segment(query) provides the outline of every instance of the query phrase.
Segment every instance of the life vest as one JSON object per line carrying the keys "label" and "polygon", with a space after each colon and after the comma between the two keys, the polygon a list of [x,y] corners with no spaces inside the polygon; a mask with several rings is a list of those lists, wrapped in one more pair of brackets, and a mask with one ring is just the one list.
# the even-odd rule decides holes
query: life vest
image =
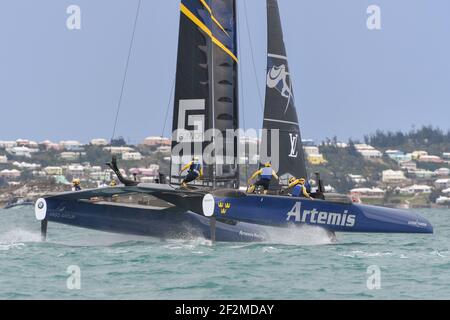
{"label": "life vest", "polygon": [[189,169],[189,171],[193,172],[197,174],[200,174],[201,167],[200,163],[193,162],[190,166]]}
{"label": "life vest", "polygon": [[310,193],[311,193],[311,185],[307,180],[304,185],[306,189],[307,192]]}
{"label": "life vest", "polygon": [[299,197],[303,195],[302,188],[303,190],[303,186],[301,184],[297,184],[297,186],[296,184],[292,190],[292,196],[297,197]]}
{"label": "life vest", "polygon": [[270,167],[265,167],[261,169],[261,179],[271,180],[273,172],[273,169]]}

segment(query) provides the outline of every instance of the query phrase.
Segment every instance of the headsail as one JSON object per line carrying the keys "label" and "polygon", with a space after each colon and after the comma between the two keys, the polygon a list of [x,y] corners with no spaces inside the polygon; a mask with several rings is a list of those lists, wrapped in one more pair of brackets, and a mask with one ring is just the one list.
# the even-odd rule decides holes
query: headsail
{"label": "headsail", "polygon": [[[236,0],[182,0],[181,5],[174,111],[173,122],[171,182],[176,183],[180,181],[177,176],[181,165],[187,163],[194,155],[200,158],[204,166],[204,178],[201,183],[211,186],[238,186],[239,178],[239,172],[236,158],[237,150],[237,138],[226,139],[225,131],[230,129],[234,131],[238,128],[237,40],[236,29]],[[215,129],[221,132],[224,139],[213,139],[211,129]],[[228,154],[233,154],[233,157],[227,158],[220,156],[227,154],[228,147]],[[207,148],[214,141],[214,148]],[[217,162],[211,164],[211,158]],[[211,149],[216,150],[208,153]]]}
{"label": "headsail", "polygon": [[288,64],[277,0],[267,0],[268,49],[265,105],[263,127],[268,132],[267,137],[263,134],[262,147],[270,153],[272,144],[270,130],[279,129],[279,145],[278,168],[278,174],[284,183],[291,176],[302,177],[306,178],[307,174],[297,113],[295,106],[293,90]]}

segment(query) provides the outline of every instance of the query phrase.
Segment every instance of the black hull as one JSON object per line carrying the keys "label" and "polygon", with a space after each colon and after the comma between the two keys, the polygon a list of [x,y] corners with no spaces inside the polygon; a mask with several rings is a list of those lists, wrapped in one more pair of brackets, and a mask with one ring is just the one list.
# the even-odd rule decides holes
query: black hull
{"label": "black hull", "polygon": [[[125,204],[102,202],[79,201],[52,199],[47,199],[47,212],[46,217],[47,221],[85,228],[108,232],[153,237],[167,239],[190,239],[200,237],[210,239],[211,234],[209,218],[174,207],[170,208],[159,208]],[[262,226],[239,222],[232,224],[216,221],[216,241],[235,242],[255,242],[267,239],[267,235]]]}

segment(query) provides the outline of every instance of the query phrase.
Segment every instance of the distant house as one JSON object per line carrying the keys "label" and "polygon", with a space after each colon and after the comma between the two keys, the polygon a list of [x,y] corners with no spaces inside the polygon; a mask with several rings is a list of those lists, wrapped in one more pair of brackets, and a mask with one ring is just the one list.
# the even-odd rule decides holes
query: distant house
{"label": "distant house", "polygon": [[319,149],[317,146],[304,146],[303,148],[305,153],[307,156],[312,155],[318,155],[320,154]]}
{"label": "distant house", "polygon": [[367,180],[367,179],[361,175],[349,174],[347,175],[349,179],[353,182],[357,184],[362,184],[368,181]]}
{"label": "distant house", "polygon": [[38,145],[43,147],[47,150],[53,149],[56,150],[61,150],[61,146],[59,144],[51,142],[50,140],[46,140],[41,142]]}
{"label": "distant house", "polygon": [[47,175],[45,171],[41,170],[36,170],[32,172],[32,175],[35,177],[45,177]]}
{"label": "distant house", "polygon": [[412,156],[410,153],[406,154],[402,151],[398,150],[386,150],[385,153],[387,156],[397,162],[401,162],[410,161],[412,160]]}
{"label": "distant house", "polygon": [[443,189],[448,188],[450,187],[450,179],[448,178],[444,179],[437,179],[434,183],[435,187],[439,189]]}
{"label": "distant house", "polygon": [[21,169],[31,170],[35,170],[41,167],[41,165],[39,164],[31,163],[21,162],[15,161],[14,163],[13,161],[13,166],[17,167]]}
{"label": "distant house", "polygon": [[124,146],[120,147],[104,147],[103,150],[111,152],[111,154],[116,155],[125,153],[130,152],[134,152],[134,149],[130,147],[127,147]]}
{"label": "distant house", "polygon": [[386,192],[382,189],[378,188],[355,188],[351,190],[350,189],[350,194],[354,197],[358,198],[360,197],[379,198],[383,198],[385,193]]}
{"label": "distant house", "polygon": [[97,139],[93,139],[90,141],[91,145],[98,146],[104,146],[108,145],[108,141],[106,139],[100,138],[95,138]]}
{"label": "distant house", "polygon": [[431,193],[433,188],[429,186],[425,185],[413,185],[411,186],[410,186],[400,189],[400,193],[403,194],[414,194],[427,193]]}
{"label": "distant house", "polygon": [[424,156],[428,155],[428,152],[420,150],[415,150],[417,151],[413,151],[411,155],[412,155],[412,159],[415,160],[416,160],[422,156]]}
{"label": "distant house", "polygon": [[11,170],[5,169],[1,171],[0,172],[0,177],[1,177],[7,180],[14,180],[20,177],[21,176],[21,172],[19,170],[13,169]]}
{"label": "distant house", "polygon": [[54,176],[61,175],[63,174],[63,170],[62,167],[56,166],[50,166],[46,167],[42,170],[48,175]]}
{"label": "distant house", "polygon": [[73,164],[68,166],[66,172],[71,175],[77,177],[83,176],[85,167],[79,164]]}
{"label": "distant house", "polygon": [[58,156],[62,159],[68,161],[73,161],[78,159],[79,157],[79,153],[73,152],[63,152]]}
{"label": "distant house", "polygon": [[161,146],[157,148],[157,151],[163,153],[170,154],[171,150],[171,147],[169,146]]}
{"label": "distant house", "polygon": [[434,173],[439,176],[449,176],[450,174],[450,169],[448,168],[440,168],[436,170],[435,169]]}
{"label": "distant house", "polygon": [[320,154],[319,149],[317,146],[304,146],[303,148],[307,158],[308,162],[313,165],[319,165],[323,164],[327,162],[324,158],[322,154]]}
{"label": "distant house", "polygon": [[6,155],[0,155],[0,164],[6,164],[8,161],[8,159]]}
{"label": "distant house", "polygon": [[317,154],[319,155],[309,155],[307,158],[308,162],[313,165],[319,165],[327,163],[327,162],[326,158],[325,160],[322,154]]}
{"label": "distant house", "polygon": [[124,152],[126,153],[122,153],[122,160],[128,161],[131,160],[142,160],[142,154],[138,152]]}
{"label": "distant house", "polygon": [[432,155],[422,155],[424,156],[420,156],[417,160],[418,162],[435,163],[441,163],[445,162],[438,156]]}
{"label": "distant house", "polygon": [[[92,166],[88,168],[88,171],[92,173],[95,172],[102,172],[102,170],[101,166]],[[86,170],[86,167],[85,168]]]}
{"label": "distant house", "polygon": [[440,197],[436,199],[436,204],[445,205],[450,205],[450,197],[442,196],[440,196]]}
{"label": "distant house", "polygon": [[139,177],[139,181],[142,183],[151,183],[155,182],[156,176],[141,176],[143,177]]}
{"label": "distant house", "polygon": [[159,145],[170,146],[171,144],[171,140],[168,138],[153,136],[152,137],[148,137],[144,139],[143,144],[149,146],[161,146]]}
{"label": "distant house", "polygon": [[355,144],[355,148],[359,154],[360,153],[365,159],[375,159],[380,158],[382,157],[382,153],[378,150],[371,146],[366,144]]}
{"label": "distant house", "polygon": [[406,181],[407,180],[405,176],[403,171],[385,170],[383,171],[382,172],[382,182],[389,184],[392,183],[401,183]]}
{"label": "distant house", "polygon": [[450,152],[444,152],[442,156],[442,158],[446,160],[450,160]]}
{"label": "distant house", "polygon": [[111,179],[111,175],[110,172],[94,171],[96,172],[90,172],[89,177],[89,178],[95,181],[108,181]]}
{"label": "distant house", "polygon": [[17,139],[16,141],[16,145],[19,146],[28,146],[29,142],[29,140],[25,139]]}
{"label": "distant house", "polygon": [[421,170],[416,170],[410,173],[417,177],[415,178],[429,179],[433,178],[435,175],[436,174],[432,171],[426,170],[419,169]]}
{"label": "distant house", "polygon": [[73,151],[80,151],[83,149],[82,146],[81,142],[74,140],[69,140],[67,141],[61,141],[59,144],[61,148],[66,150]]}
{"label": "distant house", "polygon": [[5,149],[10,148],[18,146],[17,145],[15,141],[0,141],[0,148]]}
{"label": "distant house", "polygon": [[304,147],[309,146],[315,146],[315,141],[312,139],[302,139],[302,144]]}
{"label": "distant house", "polygon": [[348,144],[344,142],[337,142],[336,145],[336,147],[341,148],[347,148],[348,146]]}
{"label": "distant house", "polygon": [[441,191],[443,194],[447,194],[450,195],[450,188],[446,188],[448,189],[445,189]]}
{"label": "distant house", "polygon": [[10,154],[14,156],[31,158],[31,154],[38,151],[38,149],[32,149],[27,147],[21,146],[23,147],[18,146],[17,147],[7,148],[6,151]]}
{"label": "distant house", "polygon": [[404,161],[406,162],[401,162],[399,163],[400,167],[404,170],[407,170],[408,172],[417,170],[417,163],[413,161]]}

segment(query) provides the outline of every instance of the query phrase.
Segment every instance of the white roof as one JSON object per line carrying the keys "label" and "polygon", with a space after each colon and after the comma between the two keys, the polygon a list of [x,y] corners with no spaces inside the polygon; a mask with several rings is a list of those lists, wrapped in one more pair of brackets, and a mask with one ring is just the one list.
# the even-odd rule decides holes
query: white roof
{"label": "white roof", "polygon": [[352,193],[384,193],[385,191],[383,189],[377,188],[355,188],[349,191]]}
{"label": "white roof", "polygon": [[427,185],[413,185],[405,188],[404,189],[424,190],[428,190],[433,188]]}

